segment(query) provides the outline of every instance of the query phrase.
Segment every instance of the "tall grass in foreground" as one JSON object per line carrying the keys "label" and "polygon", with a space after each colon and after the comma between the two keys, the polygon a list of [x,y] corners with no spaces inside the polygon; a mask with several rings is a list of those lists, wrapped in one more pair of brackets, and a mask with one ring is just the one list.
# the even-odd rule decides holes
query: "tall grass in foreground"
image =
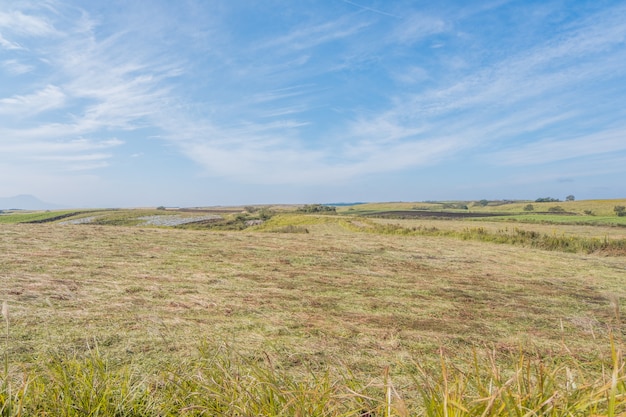
{"label": "tall grass in foreground", "polygon": [[[245,357],[224,346],[206,346],[200,349],[198,357],[160,369],[142,370],[108,359],[95,348],[82,357],[53,354],[29,366],[29,370],[16,371],[3,375],[0,393],[0,416],[48,415],[53,416],[359,416],[451,416],[626,416],[626,375],[622,353],[611,340],[611,360],[583,363],[572,356],[542,357],[521,352],[517,354],[476,353],[469,359],[456,359],[441,353],[438,363],[425,365],[415,362],[396,366],[398,375],[388,368],[370,380],[353,375],[341,366],[298,372],[284,368],[266,353],[255,357]],[[396,379],[404,381],[396,387]]]}

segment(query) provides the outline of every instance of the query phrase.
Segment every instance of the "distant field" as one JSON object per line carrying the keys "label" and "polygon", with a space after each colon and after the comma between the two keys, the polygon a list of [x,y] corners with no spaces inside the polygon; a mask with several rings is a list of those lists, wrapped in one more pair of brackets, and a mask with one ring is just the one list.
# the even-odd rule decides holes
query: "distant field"
{"label": "distant field", "polygon": [[[208,213],[141,209],[77,213],[49,223],[35,224],[22,222],[50,218],[59,213],[5,214],[0,230],[0,301],[6,301],[11,313],[8,346],[9,371],[17,381],[26,369],[45,369],[37,375],[48,375],[56,357],[64,363],[90,357],[95,350],[109,361],[109,373],[132,367],[138,387],[151,387],[150,395],[176,409],[200,407],[199,401],[244,387],[255,397],[236,396],[267,405],[259,387],[271,386],[283,411],[298,402],[289,392],[331,392],[333,400],[320,394],[317,405],[339,411],[314,413],[305,402],[300,415],[362,415],[360,409],[372,409],[372,415],[386,416],[386,378],[394,379],[394,415],[415,415],[424,412],[421,369],[429,369],[427,375],[442,375],[441,360],[449,361],[450,372],[462,372],[448,382],[466,391],[465,408],[477,407],[480,389],[462,377],[480,362],[480,378],[494,378],[493,366],[501,366],[505,375],[519,362],[539,360],[558,374],[563,388],[569,379],[590,387],[586,401],[604,410],[608,403],[610,383],[602,382],[625,349],[626,328],[619,314],[626,296],[626,258],[619,251],[549,250],[535,249],[523,241],[501,244],[483,239],[523,229],[523,236],[539,239],[545,235],[581,243],[596,239],[623,242],[626,229],[617,227],[510,223],[488,220],[380,219],[342,214],[319,215],[292,213],[271,214],[252,209],[220,214],[220,219],[173,225],[150,222],[204,216]],[[626,411],[626,378],[621,367],[615,392],[618,410]],[[198,377],[209,369],[220,373],[219,388],[205,388],[215,376]],[[209,405],[214,415],[239,400],[219,397],[224,403]],[[142,404],[152,410],[148,415],[162,415],[165,405]],[[52,387],[53,376],[40,386],[43,399]],[[191,382],[209,390],[195,398],[181,394],[201,388]],[[241,415],[259,415],[262,407]],[[162,398],[171,390],[176,393],[168,401]],[[66,223],[87,218],[87,224]]]}
{"label": "distant field", "polygon": [[[532,201],[522,201],[518,202],[514,201],[507,202],[497,201],[490,201],[487,205],[482,206],[475,201],[426,202],[370,203],[344,207],[339,208],[338,211],[342,213],[348,212],[353,213],[385,211],[400,210],[430,210],[437,211],[441,210],[456,211],[465,211],[473,213],[490,212],[509,213],[526,213],[524,209],[530,203],[533,207],[533,212],[549,212],[550,208],[561,207],[567,212],[585,215],[585,211],[590,211],[596,216],[614,216],[614,207],[619,205],[626,206],[626,199],[617,199],[615,200],[591,200],[571,201],[551,202],[539,203]],[[461,205],[467,207],[466,209],[460,209]]]}

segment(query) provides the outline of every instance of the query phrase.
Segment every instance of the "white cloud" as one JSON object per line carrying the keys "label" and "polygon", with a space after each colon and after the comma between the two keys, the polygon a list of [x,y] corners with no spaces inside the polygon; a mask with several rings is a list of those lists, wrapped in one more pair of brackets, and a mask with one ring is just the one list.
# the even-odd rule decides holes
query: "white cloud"
{"label": "white cloud", "polygon": [[420,41],[429,36],[447,31],[449,25],[440,18],[419,13],[413,13],[407,17],[397,26],[392,35],[392,39],[396,42],[407,44],[412,44]]}
{"label": "white cloud", "polygon": [[23,49],[18,43],[10,41],[4,38],[1,32],[0,33],[0,47],[1,47],[7,50],[18,50]]}
{"label": "white cloud", "polygon": [[301,27],[292,31],[286,35],[267,40],[260,43],[255,47],[265,49],[273,49],[281,53],[290,52],[312,48],[319,45],[354,35],[371,24],[369,22],[361,21],[354,21],[348,18],[340,18],[333,21]]}
{"label": "white cloud", "polygon": [[550,163],[580,157],[588,157],[592,155],[605,154],[626,151],[626,126],[622,128],[598,132],[590,134],[556,140],[546,139],[519,146],[513,149],[492,153],[491,157],[494,163],[510,166],[514,165],[521,166]]}
{"label": "white cloud", "polygon": [[[598,78],[615,72],[623,74],[624,51],[620,51],[591,60],[584,60],[598,51],[612,48],[622,42],[626,24],[609,13],[601,19],[590,19],[582,28],[563,33],[561,37],[504,59],[430,91],[397,95],[388,109],[358,113],[344,128],[336,127],[327,132],[323,147],[308,147],[300,136],[306,124],[294,121],[278,124],[242,123],[239,128],[224,127],[214,122],[206,122],[193,128],[194,120],[182,123],[188,127],[184,136],[172,129],[168,135],[184,153],[214,175],[230,177],[249,182],[290,184],[299,183],[323,183],[339,177],[346,178],[433,164],[487,146],[504,146],[526,133],[534,133],[576,120],[583,110],[573,103],[571,107],[559,107],[572,89],[591,83]],[[520,150],[519,154],[499,152],[488,156],[489,161],[513,161],[516,157],[519,164],[535,164],[560,147],[571,147],[561,155],[582,155],[590,147],[563,137],[558,143]],[[443,21],[415,14],[393,33],[397,42],[410,43],[449,29]],[[320,26],[294,32],[275,41],[274,45],[290,42],[313,45],[304,41],[319,32]],[[426,76],[425,71],[416,66],[410,66],[397,77],[408,83]],[[265,103],[291,96],[289,89],[257,95],[256,103]],[[623,149],[620,141],[615,137],[603,141],[590,138],[590,142],[596,141],[596,149]],[[563,60],[568,60],[568,65],[562,67]]]}
{"label": "white cloud", "polygon": [[[341,94],[360,93],[367,102],[370,90],[358,91],[361,65],[380,68],[389,48],[400,56],[434,35],[447,33],[461,23],[415,12],[400,20],[377,17],[393,27],[385,32],[370,33],[366,30],[377,24],[371,13],[359,13],[316,24],[301,25],[283,35],[253,41],[248,44],[213,43],[207,38],[203,49],[215,54],[195,65],[178,59],[174,50],[180,40],[168,38],[169,45],[148,44],[122,31],[108,37],[86,12],[59,30],[49,20],[15,12],[25,29],[0,19],[11,34],[27,37],[55,36],[55,41],[38,50],[26,39],[19,38],[32,60],[5,60],[2,67],[16,74],[34,69],[20,62],[35,62],[49,73],[39,90],[0,99],[0,116],[6,117],[0,128],[0,153],[28,155],[27,160],[55,164],[62,169],[94,169],[106,166],[115,154],[106,151],[124,143],[110,137],[144,129],[204,168],[207,175],[232,178],[242,182],[272,184],[319,184],[371,174],[429,165],[494,144],[503,150],[483,156],[487,159],[520,166],[577,157],[593,151],[590,141],[601,151],[621,150],[619,131],[576,138],[561,136],[519,147],[507,145],[526,133],[534,133],[578,119],[583,113],[573,89],[592,86],[599,77],[623,76],[626,53],[622,47],[626,31],[625,9],[618,8],[563,31],[559,37],[476,69],[465,63],[464,56],[439,47],[442,62],[463,62],[463,66],[445,68],[456,77],[441,79],[424,63],[410,59],[398,66],[392,60],[393,76],[404,90],[386,91],[383,85],[378,92],[386,101],[345,106],[340,117],[328,110],[334,105],[333,85],[324,85],[319,74],[344,71],[333,81],[358,86],[339,90]],[[55,121],[33,118],[17,125],[15,115],[33,115],[55,109]],[[318,54],[312,49],[341,40],[341,47]],[[188,83],[186,92],[170,81],[179,76]],[[148,22],[128,18],[138,32]],[[335,118],[329,122],[310,115],[317,111]],[[13,41],[0,38],[0,46],[20,46]],[[192,91],[197,84],[202,95]],[[329,98],[315,101],[326,93]]]}
{"label": "white cloud", "polygon": [[62,90],[58,86],[48,85],[43,89],[32,94],[28,95],[18,95],[8,98],[4,98],[0,99],[0,115],[9,115],[16,116],[16,115],[32,117],[40,113],[45,111],[62,107],[64,105],[66,97]]}
{"label": "white cloud", "polygon": [[402,83],[409,84],[415,84],[429,79],[430,77],[428,73],[424,68],[417,66],[408,66],[410,67],[396,69],[392,70],[392,77],[398,81]]}
{"label": "white cloud", "polygon": [[14,11],[4,12],[0,11],[0,29],[4,29],[21,36],[31,36],[36,37],[49,36],[58,34],[55,28],[45,19],[41,17],[25,14],[20,11]]}
{"label": "white cloud", "polygon": [[[12,153],[27,155],[56,154],[62,153],[60,158],[69,153],[73,153],[90,151],[115,147],[122,145],[124,142],[117,139],[111,139],[99,141],[84,139],[66,141],[39,141],[37,142],[11,141],[0,143],[0,151],[5,154]],[[73,154],[71,157],[74,158]]]}
{"label": "white cloud", "polygon": [[3,60],[0,64],[8,73],[15,75],[19,75],[27,73],[33,71],[35,67],[31,65],[25,64],[15,59],[11,59],[7,60]]}
{"label": "white cloud", "polygon": [[[39,9],[33,6],[42,16],[32,15],[22,11],[0,12],[0,28],[5,28],[15,35],[25,37],[22,55],[45,70],[46,78],[55,80],[55,84],[49,84],[33,92],[0,98],[0,152],[5,160],[9,155],[15,160],[44,163],[47,168],[55,167],[61,170],[87,170],[105,167],[114,154],[94,151],[123,145],[123,141],[108,138],[113,130],[133,130],[153,125],[149,118],[159,119],[168,103],[167,89],[159,86],[164,79],[178,74],[178,69],[164,57],[152,60],[146,48],[133,48],[133,39],[121,33],[99,39],[94,30],[98,27],[84,11],[56,8],[56,4],[48,4]],[[1,63],[6,70],[15,74],[35,70],[14,58]],[[42,17],[47,7],[52,7],[51,16],[62,20],[62,31],[55,28],[52,20]],[[33,46],[40,45],[28,37],[55,37],[52,42],[45,41],[46,48]],[[53,118],[38,116],[51,110],[55,111]]]}

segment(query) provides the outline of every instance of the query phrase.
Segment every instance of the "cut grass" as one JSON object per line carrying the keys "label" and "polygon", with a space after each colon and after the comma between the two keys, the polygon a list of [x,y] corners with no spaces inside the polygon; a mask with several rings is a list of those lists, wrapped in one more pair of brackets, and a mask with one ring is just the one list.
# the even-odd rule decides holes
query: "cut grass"
{"label": "cut grass", "polygon": [[[0,227],[0,297],[11,307],[11,337],[8,352],[11,389],[1,394],[19,408],[32,394],[37,399],[29,410],[51,407],[53,401],[67,400],[65,409],[79,403],[101,408],[100,415],[112,415],[112,404],[124,408],[116,415],[220,414],[239,415],[387,415],[390,403],[393,415],[402,415],[403,406],[412,414],[445,415],[458,403],[457,415],[469,415],[481,405],[494,416],[526,407],[521,416],[558,392],[562,396],[568,369],[576,374],[576,383],[587,388],[560,408],[579,407],[581,415],[604,414],[613,400],[615,413],[624,411],[623,368],[619,353],[625,329],[619,318],[619,304],[626,296],[624,281],[626,258],[556,252],[440,236],[363,233],[370,220],[337,216],[280,215],[254,229],[270,231],[290,226],[306,228],[310,233],[211,232],[160,228],[17,224]],[[50,397],[38,388],[59,383]],[[507,383],[512,376],[525,369],[529,376]],[[478,371],[473,372],[474,352],[496,352],[477,355]],[[542,385],[546,397],[532,397]],[[612,382],[614,362],[617,366],[616,384]],[[388,378],[383,377],[386,366],[392,366]],[[610,333],[615,337],[615,349],[609,342]],[[79,381],[102,381],[90,385]],[[425,399],[442,398],[431,404]]]}

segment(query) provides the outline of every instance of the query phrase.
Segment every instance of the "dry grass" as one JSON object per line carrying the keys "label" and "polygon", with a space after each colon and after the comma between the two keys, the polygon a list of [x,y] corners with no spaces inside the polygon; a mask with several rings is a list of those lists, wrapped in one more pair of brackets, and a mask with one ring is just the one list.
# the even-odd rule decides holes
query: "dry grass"
{"label": "dry grass", "polygon": [[[123,400],[140,411],[123,415],[168,414],[154,409],[150,389],[171,396],[168,407],[207,413],[289,415],[292,409],[303,415],[342,415],[341,403],[358,410],[344,415],[358,415],[359,400],[379,411],[375,415],[403,414],[403,398],[412,410],[421,390],[423,395],[444,395],[443,404],[464,392],[466,415],[472,415],[478,396],[496,402],[519,398],[519,406],[542,407],[539,395],[550,394],[552,388],[541,391],[534,381],[563,381],[572,369],[592,382],[603,375],[600,363],[623,365],[608,341],[610,333],[621,348],[625,330],[620,318],[620,304],[626,295],[624,284],[626,258],[541,251],[520,247],[441,237],[386,235],[359,232],[359,219],[303,215],[277,216],[254,232],[214,232],[152,228],[81,225],[3,225],[0,229],[0,298],[10,310],[10,340],[3,352],[14,379],[30,368],[39,376],[20,386],[34,393],[58,392],[71,409],[78,403],[95,404],[114,411]],[[588,385],[585,402],[609,401],[612,385]],[[506,374],[523,372],[526,366],[534,368],[527,381],[520,375],[518,392],[498,399],[510,386]],[[64,382],[99,380],[106,388],[100,397],[89,387]],[[478,366],[474,378],[471,371],[474,353],[487,350],[487,364]],[[264,233],[260,230],[277,231],[290,225],[309,233]],[[432,415],[440,415],[441,401],[422,406]],[[491,392],[492,382],[482,379],[485,373],[496,381],[501,387]],[[18,390],[4,390],[0,394],[21,398]],[[543,358],[557,363],[543,373]],[[231,346],[225,356],[214,353],[225,345]],[[495,358],[503,358],[507,365],[500,371]],[[623,394],[613,394],[613,401],[624,401]],[[422,371],[426,379],[411,382]],[[111,362],[93,354],[95,348]],[[519,357],[519,368],[508,368]],[[620,375],[619,390],[624,391],[624,381]],[[237,362],[228,358],[237,351]],[[384,400],[367,401],[370,395]],[[330,412],[323,404],[337,406]]]}
{"label": "dry grass", "polygon": [[441,347],[463,351],[483,344],[507,351],[529,344],[551,352],[562,350],[562,341],[582,356],[598,354],[598,346],[606,346],[606,331],[616,324],[611,300],[626,296],[623,284],[626,259],[546,252],[521,248],[442,238],[387,236],[349,232],[330,223],[308,225],[309,234],[206,232],[174,230],[87,226],[11,225],[0,228],[0,297],[12,306],[12,334],[11,357],[27,362],[51,349],[81,350],[96,339],[101,348],[122,360],[132,360],[149,364],[192,353],[202,341],[226,340],[248,352],[272,348],[288,366],[323,362],[338,358],[350,368],[369,373],[418,355],[432,355]]}
{"label": "dry grass", "polygon": [[471,229],[480,227],[492,233],[503,232],[514,234],[516,230],[520,229],[545,234],[570,237],[597,238],[600,239],[626,239],[626,228],[622,227],[570,224],[550,224],[532,223],[534,224],[497,221],[491,221],[482,219],[478,220],[448,219],[397,219],[369,218],[369,220],[381,224],[395,224],[406,228],[419,227],[427,229],[434,228],[445,231],[461,231],[465,229]]}
{"label": "dry grass", "polygon": [[[535,212],[547,212],[551,207],[560,206],[567,212],[582,214],[586,211],[591,211],[598,216],[615,216],[614,207],[618,205],[626,205],[626,199],[612,199],[610,200],[591,200],[569,201],[538,203],[533,201],[515,202],[504,204],[499,204],[499,202],[492,202],[488,205],[483,207],[471,201],[463,202],[459,202],[468,206],[470,212],[489,212],[520,213],[524,212],[524,207],[528,204],[532,204]],[[413,210],[411,209],[428,210],[440,210],[445,209],[445,202],[438,203],[426,202],[397,202],[395,203],[371,203],[339,208],[339,211],[343,213],[349,212],[372,211]]]}

